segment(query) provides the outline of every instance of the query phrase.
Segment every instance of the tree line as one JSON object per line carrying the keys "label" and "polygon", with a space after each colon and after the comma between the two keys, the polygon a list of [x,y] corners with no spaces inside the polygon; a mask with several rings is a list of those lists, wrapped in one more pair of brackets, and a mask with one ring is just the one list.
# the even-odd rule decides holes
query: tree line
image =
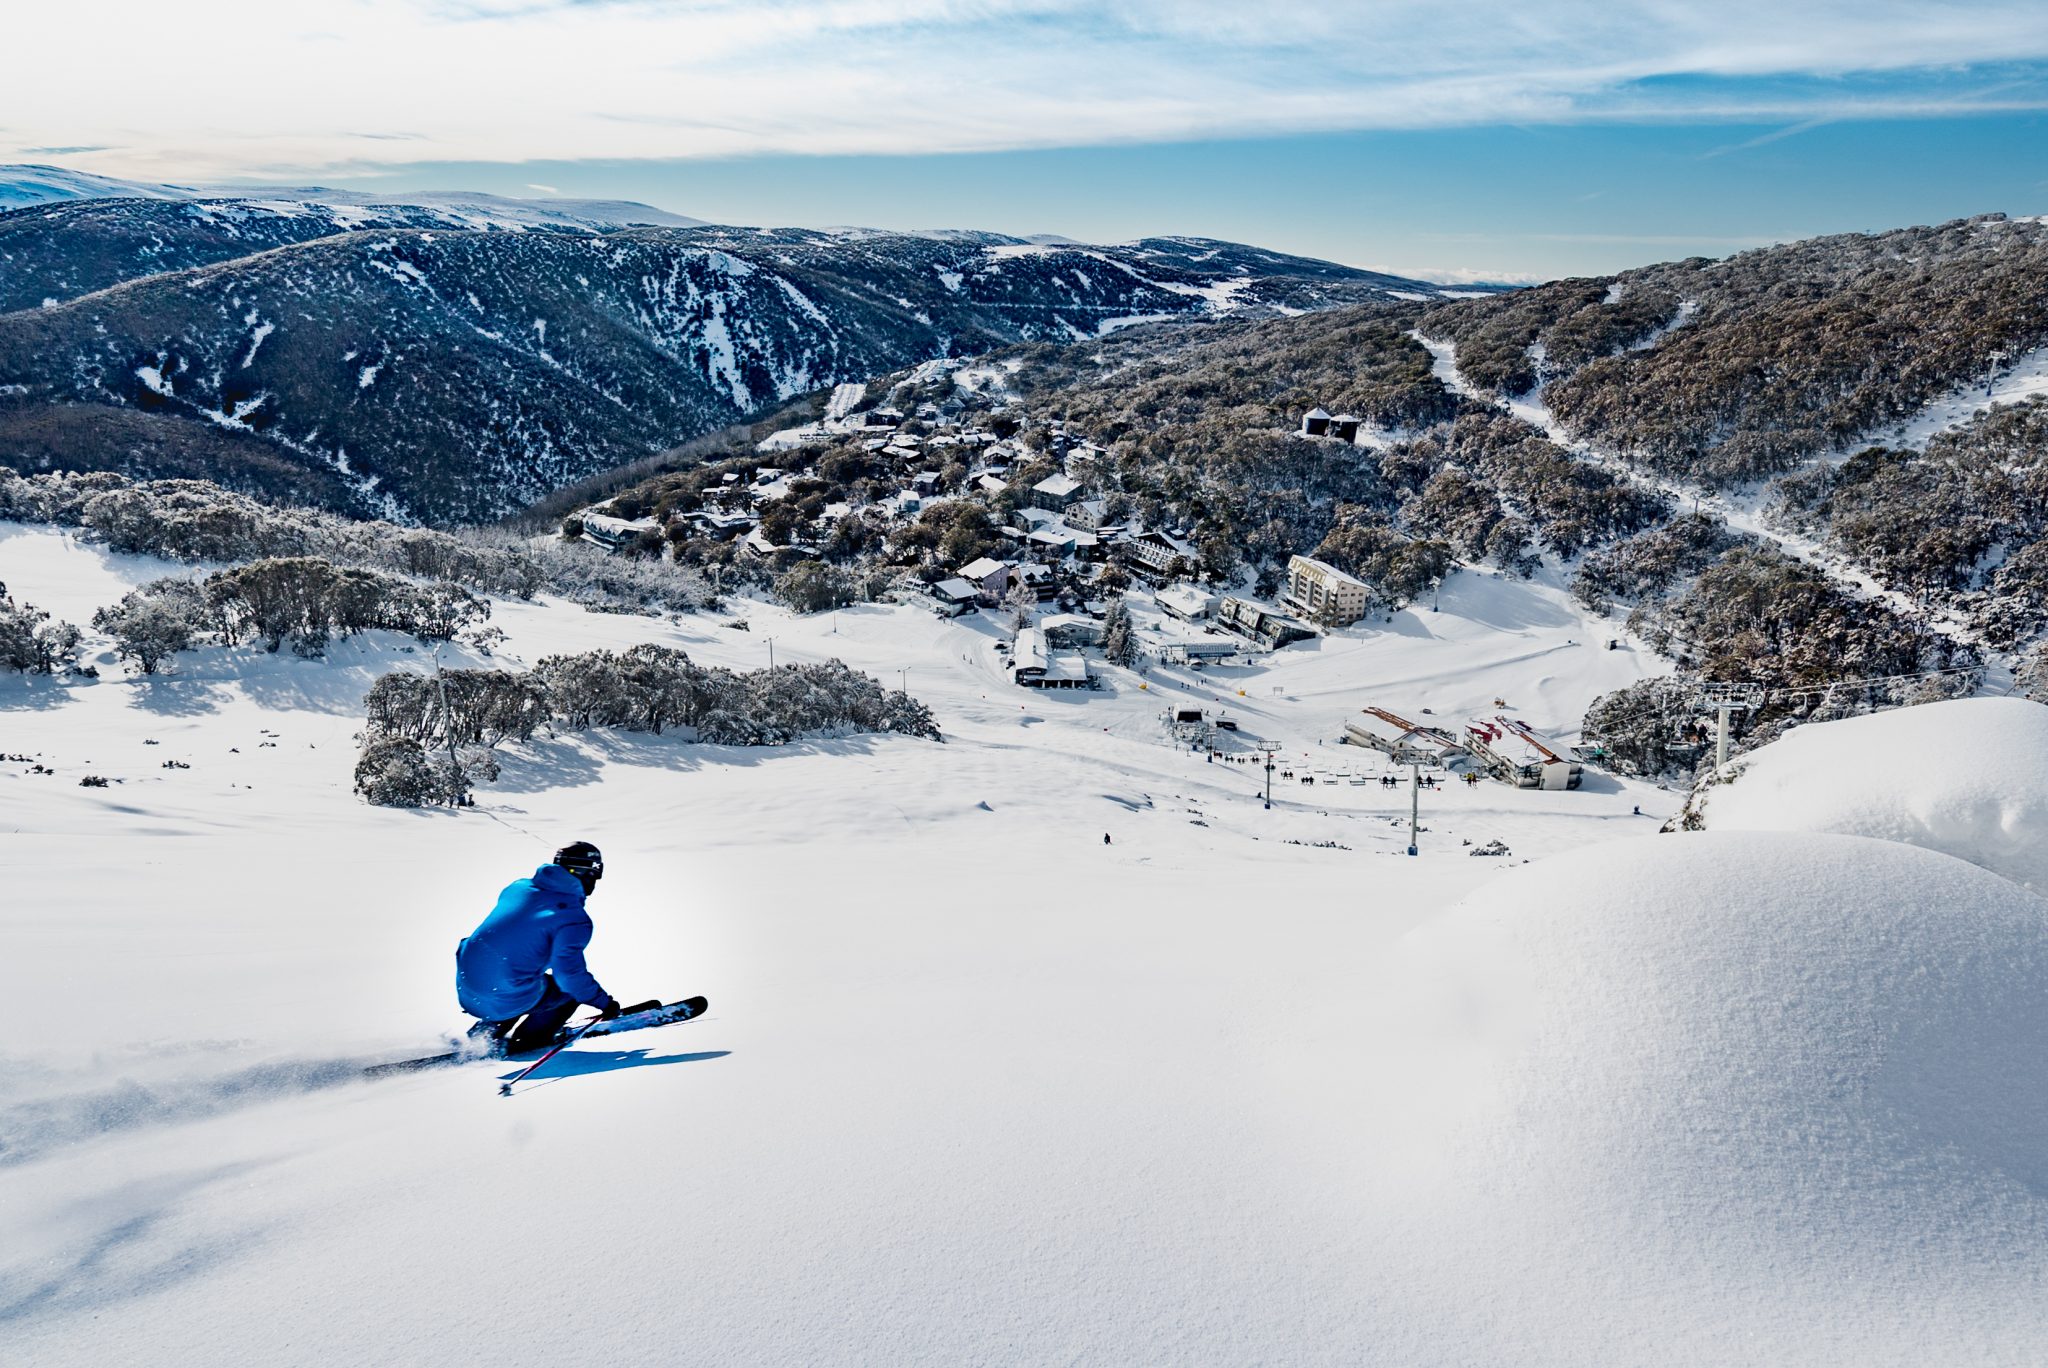
{"label": "tree line", "polygon": [[545,657],[531,671],[453,670],[429,674],[398,670],[379,677],[365,699],[366,721],[355,777],[356,792],[373,804],[407,807],[467,801],[473,784],[497,778],[496,748],[503,743],[529,741],[542,726],[557,732],[605,728],[658,735],[679,727],[692,728],[699,743],[742,746],[781,745],[804,737],[838,733],[892,733],[940,740],[937,724],[925,704],[835,660],[742,672],[698,665],[679,649],[644,642],[621,652],[603,650]]}

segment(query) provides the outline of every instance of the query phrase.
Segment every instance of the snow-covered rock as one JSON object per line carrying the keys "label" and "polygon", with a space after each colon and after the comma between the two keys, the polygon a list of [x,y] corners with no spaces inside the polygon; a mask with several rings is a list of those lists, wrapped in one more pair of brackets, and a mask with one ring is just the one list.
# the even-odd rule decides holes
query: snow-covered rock
{"label": "snow-covered rock", "polygon": [[1744,757],[1739,778],[1704,790],[1695,807],[1704,829],[1836,832],[1898,841],[1944,852],[1994,871],[2041,893],[2048,893],[2048,707],[2018,698],[1978,698],[1947,701],[1802,727]]}

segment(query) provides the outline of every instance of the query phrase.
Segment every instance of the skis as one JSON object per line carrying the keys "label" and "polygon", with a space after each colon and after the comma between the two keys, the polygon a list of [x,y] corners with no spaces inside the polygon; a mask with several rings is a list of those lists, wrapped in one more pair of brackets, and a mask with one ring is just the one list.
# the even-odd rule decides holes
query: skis
{"label": "skis", "polygon": [[[612,1020],[595,1022],[582,1031],[583,1039],[679,1023],[700,1017],[708,1008],[708,998],[697,996],[670,1003],[650,1002],[636,1005]],[[480,1048],[460,1049],[426,1057],[388,1062],[366,1067],[364,1075],[374,1077],[484,1060],[516,1059],[537,1055],[566,1043],[577,1034],[574,1028],[564,1028],[546,1045],[517,1056],[496,1055]]]}
{"label": "skis", "polygon": [[[597,1022],[584,1033],[585,1039],[677,1023],[695,1018],[708,1009],[708,999],[701,995],[666,1004],[650,1002],[623,1009],[619,1016],[611,1020]],[[565,1040],[570,1032],[565,1031],[557,1035],[557,1041]]]}

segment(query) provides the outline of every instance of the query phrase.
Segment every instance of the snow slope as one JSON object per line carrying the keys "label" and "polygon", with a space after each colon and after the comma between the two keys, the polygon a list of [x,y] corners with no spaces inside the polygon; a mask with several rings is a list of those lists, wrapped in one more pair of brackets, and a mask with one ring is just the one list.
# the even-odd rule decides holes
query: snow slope
{"label": "snow slope", "polygon": [[1414,1262],[1391,1276],[1436,1330],[1434,1361],[1541,1363],[2025,1363],[2037,1359],[2048,1280],[2048,1097],[2039,1086],[2039,1061],[2048,1045],[2048,902],[1950,856],[1863,837],[1749,831],[1643,837],[1576,850],[1501,879],[1412,935],[1388,961],[1362,1009],[1302,1068],[1309,1076],[1349,1059],[1351,1087],[1376,1101],[1344,1144],[1310,1140],[1328,1195]]}
{"label": "snow slope", "polygon": [[1743,757],[1738,779],[1705,789],[1699,801],[1699,816],[1708,830],[1790,830],[1846,833],[1902,842],[1950,854],[1993,871],[2040,893],[2048,893],[2048,707],[2019,698],[1965,698],[1801,727]]}
{"label": "snow slope", "polygon": [[1964,384],[1926,404],[1913,418],[1892,428],[1866,434],[1861,444],[1878,444],[1922,450],[1937,435],[1970,422],[1978,413],[2006,404],[2021,403],[2037,396],[2048,395],[2048,347],[2023,352],[2001,366],[1984,381]]}
{"label": "snow slope", "polygon": [[0,165],[0,211],[57,201],[113,197],[157,199],[187,197],[191,192],[175,187],[148,184],[36,164]]}
{"label": "snow slope", "polygon": [[[1405,858],[1407,792],[1330,779],[1377,776],[1378,756],[1329,742],[1366,702],[1453,719],[1501,698],[1542,729],[1564,731],[1593,695],[1655,668],[1649,653],[1583,646],[1603,630],[1554,586],[1459,573],[1440,601],[1246,666],[1114,676],[1102,693],[1048,696],[1009,685],[988,623],[875,605],[802,620],[763,604],[669,622],[500,603],[498,663],[654,639],[734,667],[836,655],[927,700],[948,739],[853,738],[750,751],[599,732],[521,747],[472,811],[368,809],[347,792],[362,692],[379,671],[426,657],[384,634],[338,642],[324,662],[221,649],[185,655],[171,678],[0,679],[0,750],[36,760],[0,762],[0,834],[10,857],[0,939],[13,1005],[0,1091],[0,1362],[71,1364],[1471,1363],[2020,1362],[2043,1327],[2022,1261],[2044,1266],[2025,1180],[2041,1171],[2026,1090],[1981,1100],[2035,1036],[2011,1002],[2036,987],[2027,894],[1937,855],[1843,838],[1697,835],[1598,848],[1671,815],[1676,795],[1596,774],[1571,794],[1456,785],[1423,794],[1422,857]],[[705,1020],[576,1048],[509,1102],[493,1065],[363,1082],[360,1065],[425,1050],[455,1024],[448,956],[500,888],[576,836],[606,848],[591,966],[622,997],[708,992]],[[168,568],[47,530],[0,526],[0,581],[72,621]],[[1258,771],[1176,748],[1158,716],[1170,701],[1226,710],[1297,772],[1262,806]],[[1702,907],[1722,864],[1799,877],[1789,901]],[[1956,1125],[1894,1142],[1870,1128],[1936,1114],[1911,1081],[1951,1076]],[[1849,876],[1821,847],[1871,848],[1872,892],[1828,903]],[[1942,1069],[1885,1073],[1882,1040],[1904,1041]],[[1508,1040],[1451,1028],[1473,1012],[1522,1023]],[[1904,1240],[1925,1239],[1924,1285],[1903,1285]],[[1840,1085],[1803,1113],[1787,1099],[1819,1079]],[[1515,855],[1473,860],[1462,843],[1497,839]]]}

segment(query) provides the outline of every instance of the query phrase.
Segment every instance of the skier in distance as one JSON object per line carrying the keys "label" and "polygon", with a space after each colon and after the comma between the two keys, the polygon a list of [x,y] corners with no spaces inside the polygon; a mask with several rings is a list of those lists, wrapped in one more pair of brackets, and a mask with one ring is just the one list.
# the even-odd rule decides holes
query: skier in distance
{"label": "skier in distance", "polygon": [[588,971],[583,954],[595,930],[584,905],[604,872],[602,853],[591,843],[579,840],[557,851],[552,862],[505,887],[489,916],[458,945],[456,988],[461,1009],[480,1020],[468,1032],[472,1038],[487,1039],[511,1055],[547,1047],[580,1003],[596,1007],[604,1019],[616,1018],[622,1008]]}

